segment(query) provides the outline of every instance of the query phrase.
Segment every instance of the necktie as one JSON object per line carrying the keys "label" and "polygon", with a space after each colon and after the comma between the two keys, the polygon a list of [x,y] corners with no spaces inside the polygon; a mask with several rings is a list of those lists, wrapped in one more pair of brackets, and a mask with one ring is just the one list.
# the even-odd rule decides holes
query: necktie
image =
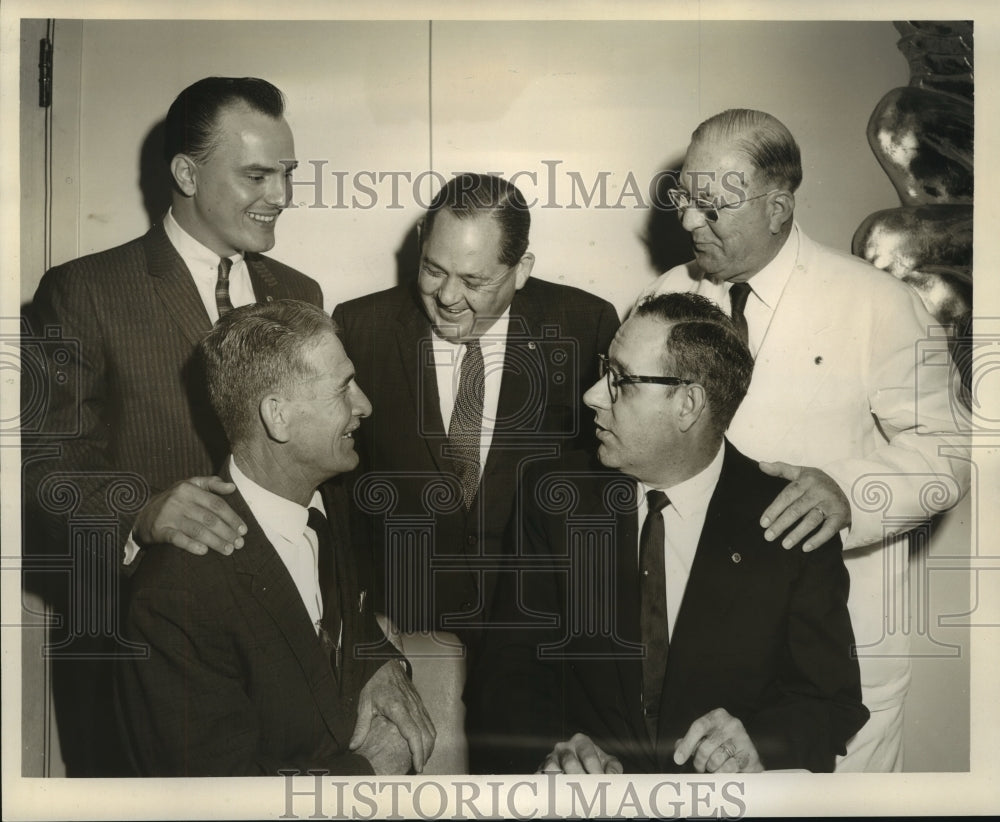
{"label": "necktie", "polygon": [[325,515],[317,508],[309,507],[307,525],[316,533],[318,548],[319,583],[323,600],[323,614],[320,624],[319,636],[324,648],[329,654],[335,670],[339,665],[341,630],[341,618],[338,591],[334,577],[334,548],[329,523]]}
{"label": "necktie", "polygon": [[233,264],[232,260],[226,257],[221,257],[218,267],[218,277],[215,289],[215,294],[218,313],[220,318],[233,309],[229,294],[229,275]]}
{"label": "necktie", "polygon": [[640,576],[640,620],[641,640],[644,646],[642,699],[643,709],[651,737],[655,742],[660,700],[665,673],[669,639],[666,600],[666,585],[664,563],[664,526],[660,511],[670,503],[663,491],[651,490],[647,494],[648,511],[641,531],[639,560]]}
{"label": "necktie", "polygon": [[729,295],[731,302],[731,316],[744,343],[748,343],[748,326],[744,311],[745,306],[749,295],[752,289],[748,282],[739,282],[733,284],[729,291]]}
{"label": "necktie", "polygon": [[449,427],[448,436],[454,457],[458,465],[458,474],[463,490],[463,495],[466,511],[471,507],[479,485],[480,453],[480,441],[485,385],[485,379],[482,353],[478,339],[466,343],[466,350],[461,369],[459,385]]}

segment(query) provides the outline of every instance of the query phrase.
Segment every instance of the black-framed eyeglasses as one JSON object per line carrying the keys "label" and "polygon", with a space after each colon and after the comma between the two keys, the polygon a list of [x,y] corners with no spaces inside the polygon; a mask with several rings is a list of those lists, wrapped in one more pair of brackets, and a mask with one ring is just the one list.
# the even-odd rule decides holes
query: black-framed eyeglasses
{"label": "black-framed eyeglasses", "polygon": [[727,203],[719,201],[713,201],[698,197],[692,198],[686,191],[679,189],[670,189],[667,193],[670,200],[677,212],[678,219],[682,219],[688,208],[694,208],[700,212],[706,220],[713,223],[718,221],[720,211],[726,209],[735,209],[750,201],[764,197],[782,189],[774,189],[752,197],[745,197],[734,203]]}
{"label": "black-framed eyeglasses", "polygon": [[606,381],[611,403],[614,404],[618,400],[620,386],[631,384],[656,384],[669,386],[690,385],[695,381],[669,376],[647,376],[623,374],[615,366],[611,364],[607,356],[599,353],[599,377],[606,379]]}

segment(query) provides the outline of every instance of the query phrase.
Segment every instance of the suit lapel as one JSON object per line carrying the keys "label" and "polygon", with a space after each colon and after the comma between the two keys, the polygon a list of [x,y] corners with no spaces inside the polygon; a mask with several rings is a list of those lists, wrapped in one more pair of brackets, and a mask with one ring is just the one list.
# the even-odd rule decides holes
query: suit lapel
{"label": "suit lapel", "polygon": [[781,404],[792,391],[796,404],[806,408],[821,403],[821,395],[836,395],[835,370],[820,364],[839,353],[842,344],[833,333],[829,313],[817,311],[815,306],[817,299],[838,299],[835,283],[824,284],[823,274],[814,264],[815,244],[799,230],[799,256],[775,309],[769,328],[757,355],[749,389],[730,426],[728,437],[753,454],[756,444],[766,439],[774,453],[780,453],[782,441],[788,446],[797,433],[795,427],[786,427],[778,437],[774,432],[772,418],[781,413]]}
{"label": "suit lapel", "polygon": [[350,536],[347,527],[349,513],[341,486],[327,481],[320,488],[330,525],[334,549],[334,582],[337,587],[338,597],[341,612],[343,645],[339,678],[342,693],[354,693],[363,668],[363,660],[356,659],[352,651],[354,644],[364,640],[360,622],[360,615],[367,591],[357,587],[354,583],[358,576],[351,552]]}
{"label": "suit lapel", "polygon": [[[259,524],[238,492],[227,499],[235,511],[247,525],[248,531],[244,539],[244,547],[231,556],[237,576],[248,592],[267,612],[278,627],[301,668],[302,673],[313,692],[318,707],[331,733],[338,739],[342,734],[342,714],[339,708],[337,683],[328,658],[321,645],[298,590],[280,557],[266,538]],[[231,481],[228,466],[222,473],[225,481]]]}
{"label": "suit lapel", "polygon": [[192,345],[196,345],[211,328],[211,322],[188,268],[170,241],[161,225],[156,225],[145,235],[143,242],[148,272],[153,281],[153,288],[165,310]]}
{"label": "suit lapel", "polygon": [[[774,308],[771,322],[756,358],[758,362],[771,361],[785,363],[794,363],[805,357],[812,360],[812,350],[830,327],[830,314],[812,308],[817,299],[821,299],[824,290],[818,281],[822,277],[813,264],[814,246],[811,240],[799,230],[799,248],[794,267],[787,281],[777,304]],[[788,374],[787,368],[767,369],[780,375],[784,379]],[[788,386],[782,382],[777,391],[778,397],[786,393]],[[796,384],[796,391],[809,390],[810,386]],[[831,287],[828,291],[831,299],[835,296],[835,289]],[[769,390],[774,390],[776,386],[768,386]],[[797,402],[807,399],[800,396]]]}
{"label": "suit lapel", "polygon": [[661,716],[668,715],[672,704],[681,697],[684,689],[696,686],[686,680],[689,671],[698,668],[690,664],[691,657],[705,654],[711,647],[711,637],[720,624],[725,624],[743,586],[744,570],[742,553],[745,549],[746,536],[732,531],[733,509],[745,495],[745,484],[750,478],[741,480],[733,448],[726,441],[724,461],[720,478],[709,504],[704,524],[670,643],[664,689],[661,701]]}
{"label": "suit lapel", "polygon": [[[539,344],[542,318],[539,314],[537,304],[525,298],[522,290],[516,292],[511,305],[502,375],[496,415],[497,424],[494,430],[494,442],[523,428],[525,421],[523,417],[527,400],[537,396],[539,375],[546,374]],[[519,451],[512,449],[490,446],[483,474],[484,480],[498,472],[506,461],[518,460]],[[532,413],[542,413],[544,408],[532,408]]]}
{"label": "suit lapel", "polygon": [[246,262],[255,298],[258,303],[270,302],[275,299],[278,288],[278,283],[259,255],[247,253],[244,258]]}
{"label": "suit lapel", "polygon": [[[639,621],[638,542],[639,533],[636,504],[623,505],[616,515],[615,546],[615,593],[616,613],[615,630],[619,640],[639,646],[641,641]],[[640,747],[651,755],[652,751],[642,711],[640,696],[642,684],[642,660],[636,656],[625,654],[620,649],[611,649],[616,662],[617,674],[627,710],[627,718],[633,732],[633,737],[640,742]],[[619,482],[626,478],[618,474],[615,479]],[[630,481],[634,493],[636,486],[634,481]]]}

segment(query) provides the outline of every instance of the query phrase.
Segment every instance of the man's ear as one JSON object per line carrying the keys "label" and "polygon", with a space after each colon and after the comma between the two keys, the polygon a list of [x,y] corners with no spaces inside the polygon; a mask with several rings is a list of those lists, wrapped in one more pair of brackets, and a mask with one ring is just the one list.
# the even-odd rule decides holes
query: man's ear
{"label": "man's ear", "polygon": [[772,234],[779,234],[784,224],[793,217],[795,203],[794,196],[791,192],[784,190],[778,190],[769,199],[769,229]]}
{"label": "man's ear", "polygon": [[197,165],[187,154],[176,154],[170,164],[171,174],[179,190],[187,197],[193,197],[197,190]]}
{"label": "man's ear", "polygon": [[260,401],[259,412],[262,423],[270,439],[282,443],[287,442],[290,438],[289,426],[291,409],[286,399],[278,394],[268,394]]}
{"label": "man's ear", "polygon": [[535,259],[532,252],[525,253],[517,264],[515,275],[515,284],[516,290],[520,290],[525,285],[531,274]]}
{"label": "man's ear", "polygon": [[707,399],[704,387],[698,383],[685,386],[679,386],[677,391],[683,394],[680,400],[681,404],[677,419],[677,425],[682,432],[686,432],[706,413],[707,405]]}

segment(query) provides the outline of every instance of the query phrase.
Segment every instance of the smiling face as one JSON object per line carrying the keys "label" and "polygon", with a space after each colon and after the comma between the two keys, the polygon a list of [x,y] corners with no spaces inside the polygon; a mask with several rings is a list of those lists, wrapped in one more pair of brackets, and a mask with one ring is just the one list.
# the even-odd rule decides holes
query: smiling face
{"label": "smiling face", "polygon": [[[670,474],[670,462],[679,443],[676,407],[683,399],[684,389],[653,384],[624,384],[620,386],[618,400],[612,404],[605,377],[601,378],[584,395],[584,403],[594,411],[599,445],[598,457],[605,466],[617,469],[643,482],[659,486]],[[643,316],[630,318],[618,330],[608,352],[609,362],[623,374],[653,376],[678,376],[665,373],[662,353],[669,326],[659,320]]]}
{"label": "smiling face", "polygon": [[729,144],[718,138],[708,137],[691,143],[680,176],[681,184],[690,196],[731,204],[747,199],[736,208],[720,208],[718,221],[710,223],[698,209],[690,208],[683,214],[681,224],[691,235],[696,260],[702,270],[720,280],[735,282],[747,281],[764,267],[779,251],[787,233],[781,227],[787,218],[776,220],[774,195],[760,196],[773,187],[760,180],[748,158]]}
{"label": "smiling face", "polygon": [[275,245],[275,222],[290,198],[291,174],[295,166],[293,135],[284,118],[273,118],[241,104],[221,108],[217,118],[216,129],[217,139],[207,158],[197,163],[185,155],[177,155],[170,166],[183,196],[174,196],[174,215],[180,225],[197,240],[221,256],[230,256],[238,252],[265,252]]}
{"label": "smiling face", "polygon": [[487,212],[460,219],[446,208],[437,214],[429,234],[423,241],[418,279],[418,287],[425,312],[439,335],[457,344],[481,336],[510,305],[516,293],[529,278],[534,256],[527,254],[512,268],[500,263],[501,230],[495,218]]}
{"label": "smiling face", "polygon": [[332,476],[352,470],[358,463],[353,434],[360,424],[361,418],[369,416],[372,410],[369,401],[354,379],[354,368],[337,336],[331,331],[322,334],[316,344],[306,349],[301,357],[314,376],[295,380],[288,393],[287,401],[289,405],[288,438],[290,463],[306,478],[306,487],[313,488]]}

